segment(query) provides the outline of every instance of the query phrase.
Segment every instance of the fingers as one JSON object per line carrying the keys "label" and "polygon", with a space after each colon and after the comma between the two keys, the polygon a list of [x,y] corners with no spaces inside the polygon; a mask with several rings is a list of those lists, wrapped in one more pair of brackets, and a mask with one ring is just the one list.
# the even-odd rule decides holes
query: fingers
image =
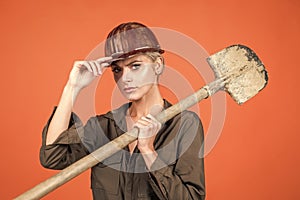
{"label": "fingers", "polygon": [[111,57],[104,57],[96,60],[86,61],[77,61],[76,60],[75,65],[81,69],[79,70],[87,70],[95,76],[99,76],[103,74],[104,68],[110,65],[108,61],[109,61],[113,58]]}
{"label": "fingers", "polygon": [[88,61],[88,64],[91,66],[94,76],[98,76],[102,74],[102,70],[101,69],[100,64],[94,61]]}
{"label": "fingers", "polygon": [[94,60],[99,63],[110,63],[108,62],[114,58],[112,57],[104,57]]}
{"label": "fingers", "polygon": [[112,59],[112,57],[103,57],[98,59],[92,62],[94,62],[97,66],[99,74],[100,72],[102,73],[104,68],[110,66],[110,62]]}
{"label": "fingers", "polygon": [[137,121],[135,125],[139,130],[139,138],[145,138],[152,137],[152,136],[157,134],[161,127],[161,123],[156,120],[152,115],[148,114],[148,115],[143,117],[139,120]]}
{"label": "fingers", "polygon": [[146,116],[141,118],[145,121],[146,121],[155,127],[159,129],[161,128],[162,124],[158,121],[157,120],[153,115],[149,114]]}

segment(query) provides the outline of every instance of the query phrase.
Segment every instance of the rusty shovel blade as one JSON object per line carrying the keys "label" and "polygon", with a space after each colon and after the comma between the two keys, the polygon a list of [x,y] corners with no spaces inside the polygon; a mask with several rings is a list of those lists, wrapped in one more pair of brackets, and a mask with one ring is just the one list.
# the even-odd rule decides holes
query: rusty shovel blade
{"label": "rusty shovel blade", "polygon": [[214,54],[207,58],[208,63],[215,73],[216,79],[220,79],[224,80],[224,85],[222,89],[228,92],[233,99],[239,104],[242,104],[254,96],[267,85],[268,79],[267,71],[265,69],[264,65],[255,53],[255,52],[248,47],[243,45],[232,45]]}

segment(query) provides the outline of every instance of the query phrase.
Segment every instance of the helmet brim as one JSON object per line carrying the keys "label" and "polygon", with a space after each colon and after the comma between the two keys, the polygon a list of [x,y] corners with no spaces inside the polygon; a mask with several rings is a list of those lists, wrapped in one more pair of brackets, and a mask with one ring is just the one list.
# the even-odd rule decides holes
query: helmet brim
{"label": "helmet brim", "polygon": [[159,48],[142,47],[133,50],[129,52],[121,52],[113,53],[113,54],[109,56],[113,58],[107,62],[110,64],[117,61],[122,60],[133,57],[134,56],[141,53],[152,52],[157,52],[161,54],[165,53],[163,52],[165,51]]}

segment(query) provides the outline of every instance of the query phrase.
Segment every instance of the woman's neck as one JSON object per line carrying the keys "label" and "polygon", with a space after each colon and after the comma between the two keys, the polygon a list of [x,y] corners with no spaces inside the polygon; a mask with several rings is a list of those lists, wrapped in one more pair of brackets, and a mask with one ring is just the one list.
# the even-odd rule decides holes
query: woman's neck
{"label": "woman's neck", "polygon": [[135,122],[143,116],[145,116],[148,114],[155,115],[159,113],[163,108],[164,102],[162,97],[159,91],[158,87],[154,87],[152,91],[143,96],[141,99],[134,101],[133,100],[130,109],[129,107],[128,113]]}

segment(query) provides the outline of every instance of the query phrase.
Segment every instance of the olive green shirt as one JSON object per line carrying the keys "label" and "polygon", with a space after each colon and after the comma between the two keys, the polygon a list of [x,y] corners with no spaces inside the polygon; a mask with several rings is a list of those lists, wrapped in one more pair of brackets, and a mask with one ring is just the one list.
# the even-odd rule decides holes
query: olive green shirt
{"label": "olive green shirt", "polygon": [[[169,199],[173,200],[194,199],[205,199],[205,182],[204,175],[203,142],[204,138],[202,125],[199,118],[195,113],[188,111],[184,111],[163,124],[154,141],[154,146],[158,154],[158,158],[154,162],[150,169],[147,169],[142,156],[136,147],[131,155],[127,147],[121,150],[117,153],[93,167],[91,171],[91,186],[93,193],[93,199],[98,200],[124,200],[147,199]],[[70,121],[69,128],[60,134],[60,135],[53,144],[46,145],[46,135],[50,121],[55,111],[53,113],[43,131],[42,142],[42,146],[40,150],[40,162],[44,167],[52,169],[62,169],[70,165],[110,141],[127,131],[125,116],[130,103],[124,105],[117,109],[109,112],[103,115],[98,115],[89,119],[84,127],[79,119],[73,112]],[[169,103],[165,101],[165,108],[170,107]]]}

